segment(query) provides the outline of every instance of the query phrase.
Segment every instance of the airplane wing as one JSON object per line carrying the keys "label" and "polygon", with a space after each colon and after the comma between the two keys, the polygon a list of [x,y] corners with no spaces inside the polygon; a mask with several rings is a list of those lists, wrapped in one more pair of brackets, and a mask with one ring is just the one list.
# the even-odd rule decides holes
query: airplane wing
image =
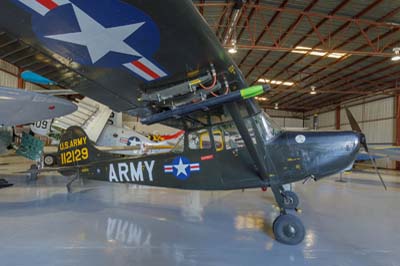
{"label": "airplane wing", "polygon": [[8,126],[25,124],[41,120],[44,120],[61,116],[71,113],[77,109],[75,105],[69,101],[49,95],[45,95],[20,89],[16,89],[0,87],[0,126]]}
{"label": "airplane wing", "polygon": [[0,9],[0,28],[40,53],[43,61],[51,62],[53,66],[66,68],[80,79],[67,84],[68,88],[90,97],[108,106],[113,110],[126,112],[134,115],[145,116],[175,105],[180,105],[196,101],[213,91],[200,90],[200,83],[211,85],[217,89],[223,89],[223,80],[229,80],[229,87],[233,90],[243,88],[245,84],[244,79],[237,67],[226,53],[208,26],[190,0],[144,0],[105,0],[96,2],[80,0],[3,0]]}
{"label": "airplane wing", "polygon": [[390,160],[399,161],[400,161],[400,147],[393,146],[389,146],[375,147],[372,146],[370,149],[370,154],[371,152],[372,156],[376,156],[382,158],[389,158]]}

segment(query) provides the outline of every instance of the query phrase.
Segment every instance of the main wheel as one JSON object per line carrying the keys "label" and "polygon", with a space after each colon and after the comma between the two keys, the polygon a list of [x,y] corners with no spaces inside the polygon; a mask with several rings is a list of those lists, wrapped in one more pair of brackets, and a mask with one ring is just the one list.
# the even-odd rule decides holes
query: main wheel
{"label": "main wheel", "polygon": [[298,207],[299,203],[299,199],[297,195],[297,194],[292,191],[284,191],[283,193],[283,197],[285,209],[294,209]]}
{"label": "main wheel", "polygon": [[273,224],[273,230],[276,240],[284,244],[293,245],[298,244],[302,242],[305,236],[305,230],[304,226],[299,218],[293,215],[289,214],[282,214],[276,218]]}
{"label": "main wheel", "polygon": [[45,156],[44,154],[44,160],[43,158],[44,164],[45,166],[49,167],[54,165],[56,160],[54,155],[50,154],[46,154]]}

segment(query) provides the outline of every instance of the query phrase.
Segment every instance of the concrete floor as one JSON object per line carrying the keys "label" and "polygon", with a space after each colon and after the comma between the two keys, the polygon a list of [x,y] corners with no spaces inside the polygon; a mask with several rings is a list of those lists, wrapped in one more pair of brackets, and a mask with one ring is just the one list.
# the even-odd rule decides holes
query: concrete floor
{"label": "concrete floor", "polygon": [[30,163],[17,157],[0,157],[0,174],[16,185],[12,187],[0,190],[0,266],[37,265],[97,265],[252,265],[372,265],[400,265],[400,210],[399,206],[400,174],[396,172],[383,172],[390,191],[385,192],[376,177],[367,172],[356,172],[344,176],[348,183],[335,182],[337,175],[315,183],[297,184],[293,187],[300,197],[303,213],[299,215],[305,224],[307,231],[305,241],[297,246],[286,246],[274,241],[271,229],[272,222],[278,214],[270,191],[251,190],[224,192],[204,192],[151,188],[96,182],[75,183],[73,193],[67,195],[65,187],[66,178],[51,174],[42,177],[35,183],[27,183],[23,175],[10,173],[27,169]]}

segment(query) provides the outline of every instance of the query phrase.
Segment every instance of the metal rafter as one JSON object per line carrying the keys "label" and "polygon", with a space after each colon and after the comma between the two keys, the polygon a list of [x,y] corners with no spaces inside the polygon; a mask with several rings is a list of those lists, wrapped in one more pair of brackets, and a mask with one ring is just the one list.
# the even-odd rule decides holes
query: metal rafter
{"label": "metal rafter", "polygon": [[[244,24],[248,26],[250,22],[253,17],[256,10],[256,8],[254,7],[252,7],[246,20]],[[242,12],[240,19],[239,17],[238,25],[240,25],[244,16],[245,12],[246,10],[247,12],[248,6],[246,5],[243,6],[244,12]],[[245,29],[247,28],[243,27],[242,28],[237,36],[237,40],[238,42],[240,41],[242,36],[245,31]],[[259,5],[259,1],[261,0],[255,0],[255,5]]]}
{"label": "metal rafter", "polygon": [[[353,19],[349,19],[337,29],[333,32],[328,34],[329,35],[324,38],[328,39],[333,37],[348,27]],[[375,0],[375,1],[358,13],[355,17],[355,20],[368,12],[383,0]],[[309,54],[307,52],[297,59],[291,64],[287,67],[289,68],[301,60],[306,56]],[[338,7],[330,13],[334,13],[329,17],[333,17],[341,8],[342,7]],[[299,41],[293,46],[295,47],[301,44],[302,41],[306,39],[308,37],[307,35],[302,38],[300,43]],[[317,44],[312,47],[312,49],[315,49],[319,47],[323,44],[320,40]],[[290,53],[285,53],[281,58],[276,61],[276,63],[278,62],[285,57]],[[266,70],[262,75],[255,79],[257,80],[268,73]],[[338,6],[343,6],[349,2],[347,1],[343,2]],[[323,57],[319,57],[321,58],[316,59],[313,63],[322,60]],[[326,22],[321,21],[319,24],[321,25]],[[312,30],[311,28],[310,33],[314,32],[313,28]],[[282,73],[278,73],[275,77],[280,75]],[[309,67],[306,67],[301,70],[307,69]],[[331,49],[334,50],[335,48]]]}
{"label": "metal rafter", "polygon": [[[303,17],[303,15],[302,14],[297,17],[297,18],[282,35],[278,38],[281,44],[282,43],[285,41],[285,40],[290,34],[298,25]],[[268,56],[270,52],[268,50],[255,64],[253,68],[249,70],[245,76],[247,79],[257,66]],[[318,1],[319,0],[314,0],[303,10],[306,12],[307,12],[312,9],[312,8]],[[279,60],[273,64],[273,66],[278,63]],[[279,10],[285,10],[284,8],[280,8]],[[265,26],[268,27],[268,25]]]}
{"label": "metal rafter", "polygon": [[[370,70],[376,74],[391,68],[396,64],[386,66],[385,68],[377,70],[375,67],[381,64],[384,64],[388,62],[388,59],[385,58],[357,69],[351,72],[345,74],[342,78],[352,77],[361,71],[365,71]],[[293,93],[288,93],[290,94],[286,94],[283,104],[290,104],[293,100],[298,101],[311,96],[306,94],[299,97],[295,95],[291,96],[293,97],[287,98]],[[327,87],[333,87],[334,84],[338,88],[343,89],[342,84],[337,84],[337,82],[341,80],[339,78],[323,82],[325,83],[329,83],[329,85],[324,85],[323,91]],[[365,57],[357,60],[343,67],[347,69],[356,65],[367,59]],[[328,74],[323,77],[318,79],[317,82],[321,83],[323,80],[330,79],[335,76]],[[303,87],[309,87],[317,81],[311,81]],[[314,76],[319,73],[314,72],[310,77]],[[320,97],[313,97],[314,100],[316,100]],[[362,78],[367,78],[370,76],[366,75]],[[356,77],[355,80],[360,79],[360,77]],[[303,81],[307,79],[308,77],[301,80]],[[394,43],[400,44],[400,42],[396,42]],[[282,95],[279,99],[283,99]],[[320,72],[322,71],[317,71]]]}
{"label": "metal rafter", "polygon": [[[398,79],[397,77],[400,73],[400,71],[395,71],[393,72],[392,72],[371,80],[368,81],[371,82],[375,82],[386,79],[386,78],[391,77],[396,77],[393,79],[389,82],[386,82],[392,87],[396,87],[396,86]],[[301,103],[316,102],[315,106],[316,105],[324,105],[324,100],[329,99],[333,97],[324,97],[323,101],[315,101],[318,99],[313,99],[313,97],[309,97],[311,98]],[[375,88],[368,87],[365,89],[361,89],[358,91],[363,91],[368,93],[371,95],[382,90],[381,86],[373,91],[370,90]],[[362,79],[369,77],[370,74],[367,74],[359,78],[360,83],[357,85],[360,86],[360,87],[368,83],[367,81]],[[391,68],[388,66],[373,72],[376,73],[383,72],[388,70]],[[296,102],[300,102],[302,100],[300,100]],[[336,90],[339,91],[344,91],[342,90]]]}
{"label": "metal rafter", "polygon": [[[269,29],[273,23],[277,18],[279,16],[280,12],[276,11],[274,14],[271,18],[267,24],[264,28],[264,29],[259,35],[255,41],[255,45],[258,45],[259,42],[263,37],[268,30],[269,32]],[[249,50],[239,63],[239,68],[243,64],[250,54],[251,54],[252,50]],[[247,26],[249,26],[249,23],[252,16],[253,16],[256,9],[254,8],[252,8],[252,12],[253,12],[247,21]],[[285,7],[288,1],[289,0],[285,0],[281,3],[280,7],[282,8]],[[240,33],[240,37],[243,32],[244,32],[245,28],[243,27]],[[238,40],[239,42],[239,37]]]}
{"label": "metal rafter", "polygon": [[[379,38],[385,38],[399,31],[397,30],[399,29],[392,29],[387,32],[381,36],[376,37],[371,43],[379,41]],[[360,33],[354,35],[344,42],[334,47],[334,50],[342,47],[352,41],[358,37],[359,37]],[[397,9],[392,11],[387,14],[378,20],[378,21],[382,21],[389,18],[394,15],[398,12],[400,11],[400,8]],[[314,74],[318,73],[325,70],[330,66],[335,64],[342,61],[340,60],[342,59],[338,59],[327,66],[319,69],[319,70],[313,73]],[[292,98],[286,98],[292,94],[286,94],[280,98],[274,100],[278,101],[285,97],[285,102],[289,101]],[[369,45],[365,44],[354,50],[359,51],[360,51],[364,49]],[[367,56],[356,61],[357,63],[367,60]],[[322,57],[313,61],[312,64],[314,64],[317,62],[322,60],[323,58]],[[331,75],[325,75],[324,79],[329,77]],[[307,78],[303,78],[302,82],[307,79],[310,77],[305,77]],[[393,42],[395,43],[390,43],[390,45],[394,45],[398,42]],[[308,84],[305,86],[310,86],[313,82]],[[390,56],[393,54],[389,54],[385,56]]]}

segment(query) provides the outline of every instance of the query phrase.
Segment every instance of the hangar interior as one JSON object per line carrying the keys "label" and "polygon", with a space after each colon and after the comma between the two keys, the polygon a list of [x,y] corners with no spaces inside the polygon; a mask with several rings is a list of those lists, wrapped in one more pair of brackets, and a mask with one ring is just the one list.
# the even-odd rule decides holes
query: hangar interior
{"label": "hangar interior", "polygon": [[[400,212],[396,207],[398,203],[400,156],[395,153],[400,143],[400,89],[399,85],[400,39],[400,5],[397,1],[381,0],[362,1],[358,0],[325,1],[321,0],[260,0],[227,1],[193,0],[193,4],[237,65],[249,85],[270,85],[271,91],[255,98],[258,104],[281,128],[291,131],[344,131],[352,129],[345,110],[349,108],[372,150],[389,150],[389,156],[379,152],[373,155],[389,190],[385,192],[369,159],[356,163],[352,171],[333,175],[323,180],[293,183],[290,188],[299,194],[302,219],[307,226],[304,242],[291,247],[276,242],[271,228],[279,209],[270,190],[248,189],[229,191],[191,191],[135,185],[110,184],[96,181],[80,180],[72,193],[68,193],[65,186],[69,179],[54,172],[45,172],[36,180],[31,180],[26,173],[33,161],[18,157],[13,150],[0,157],[0,177],[13,182],[15,186],[0,190],[0,224],[3,229],[0,233],[4,246],[0,251],[1,265],[137,265],[259,265],[267,263],[285,265],[398,265],[400,251],[399,244],[398,223]],[[84,96],[70,89],[86,79],[61,57],[47,55],[2,29],[0,24],[0,86],[34,91],[57,90],[56,95],[74,102],[80,101]],[[175,134],[179,130],[160,124],[146,126],[138,122],[139,118],[123,114],[123,125],[143,135]],[[34,84],[23,79],[21,75],[26,69],[57,82],[56,86]],[[37,137],[50,146],[48,137]],[[29,131],[29,127],[21,127],[21,131]]]}

